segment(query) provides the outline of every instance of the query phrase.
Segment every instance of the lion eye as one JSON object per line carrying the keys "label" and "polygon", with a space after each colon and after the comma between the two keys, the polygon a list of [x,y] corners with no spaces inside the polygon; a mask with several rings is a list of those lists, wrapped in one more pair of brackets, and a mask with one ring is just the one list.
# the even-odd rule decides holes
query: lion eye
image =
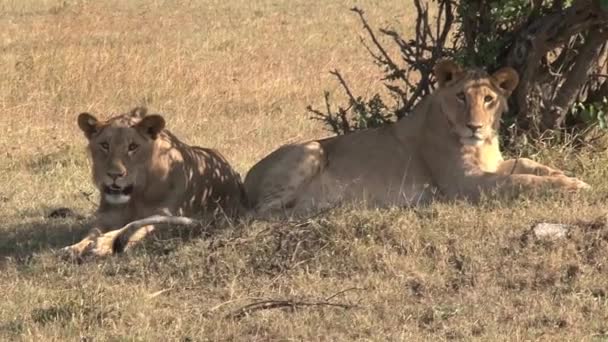
{"label": "lion eye", "polygon": [[492,96],[488,95],[487,94],[484,98],[484,102],[487,103],[489,103],[493,101],[495,99]]}
{"label": "lion eye", "polygon": [[128,151],[131,152],[135,151],[139,146],[137,144],[133,143],[130,143],[128,147]]}
{"label": "lion eye", "polygon": [[464,93],[462,92],[456,94],[457,99],[461,102],[466,102],[466,97]]}
{"label": "lion eye", "polygon": [[100,142],[100,147],[104,150],[106,151],[109,150],[109,144],[106,142],[102,142],[101,144]]}

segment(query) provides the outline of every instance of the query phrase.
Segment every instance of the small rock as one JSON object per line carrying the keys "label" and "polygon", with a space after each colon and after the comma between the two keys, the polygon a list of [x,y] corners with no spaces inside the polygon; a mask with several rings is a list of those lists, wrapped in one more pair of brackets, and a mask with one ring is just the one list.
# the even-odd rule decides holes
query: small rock
{"label": "small rock", "polygon": [[537,238],[546,238],[551,239],[566,238],[567,234],[572,228],[572,226],[564,224],[550,223],[540,223],[533,227],[533,231]]}

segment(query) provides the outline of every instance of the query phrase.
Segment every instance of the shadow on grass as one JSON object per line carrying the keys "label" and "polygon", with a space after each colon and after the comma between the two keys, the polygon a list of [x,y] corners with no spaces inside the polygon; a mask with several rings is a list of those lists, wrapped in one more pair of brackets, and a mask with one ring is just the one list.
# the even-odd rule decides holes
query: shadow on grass
{"label": "shadow on grass", "polygon": [[5,226],[0,229],[0,263],[7,258],[19,260],[28,259],[33,253],[56,250],[76,242],[83,238],[90,228],[91,221],[86,219],[64,218],[49,218],[35,222],[30,222]]}
{"label": "shadow on grass", "polygon": [[[20,262],[28,261],[34,254],[44,252],[52,252],[81,241],[93,226],[93,217],[85,218],[68,210],[64,212],[63,207],[52,211],[47,218],[39,221],[0,226],[0,263],[10,260]],[[181,245],[195,239],[212,237],[234,225],[220,219],[203,220],[191,227],[167,224],[160,224],[152,235],[141,241],[138,245],[146,246],[151,250],[164,254],[174,251]],[[115,252],[122,252],[120,247]]]}

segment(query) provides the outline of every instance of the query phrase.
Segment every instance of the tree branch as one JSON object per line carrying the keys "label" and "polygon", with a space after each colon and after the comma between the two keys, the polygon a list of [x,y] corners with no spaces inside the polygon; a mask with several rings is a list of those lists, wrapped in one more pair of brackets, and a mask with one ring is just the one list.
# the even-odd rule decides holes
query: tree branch
{"label": "tree branch", "polygon": [[[604,27],[608,24],[608,14],[600,10],[599,0],[576,0],[571,7],[560,11],[550,13],[539,17],[528,25],[522,28],[516,36],[515,41],[508,54],[505,64],[515,67],[520,75],[520,83],[511,101],[515,105],[511,107],[518,113],[518,126],[524,129],[528,129],[530,124],[530,117],[542,115],[538,112],[531,112],[538,104],[532,102],[540,100],[538,96],[531,96],[535,89],[539,89],[539,80],[542,73],[546,72],[542,62],[548,52],[569,41],[571,37],[588,29]],[[558,123],[548,118],[542,120],[544,125],[551,121]],[[561,113],[549,115],[554,117],[564,115]]]}
{"label": "tree branch", "polygon": [[541,124],[543,129],[553,129],[561,127],[563,121],[567,112],[572,106],[577,98],[579,91],[587,81],[589,75],[595,68],[597,59],[603,48],[603,46],[608,38],[608,34],[606,31],[594,30],[588,34],[586,41],[575,60],[572,68],[565,74],[564,81],[556,95],[552,104],[549,108],[547,112],[543,114]]}
{"label": "tree branch", "polygon": [[364,290],[361,288],[352,287],[338,292],[329,296],[325,300],[312,302],[306,301],[300,301],[288,299],[286,300],[264,300],[251,303],[233,311],[224,316],[224,318],[233,319],[241,318],[257,311],[281,308],[289,308],[294,309],[298,307],[325,306],[340,308],[345,309],[357,308],[359,305],[331,302],[332,299],[347,292],[355,290]]}

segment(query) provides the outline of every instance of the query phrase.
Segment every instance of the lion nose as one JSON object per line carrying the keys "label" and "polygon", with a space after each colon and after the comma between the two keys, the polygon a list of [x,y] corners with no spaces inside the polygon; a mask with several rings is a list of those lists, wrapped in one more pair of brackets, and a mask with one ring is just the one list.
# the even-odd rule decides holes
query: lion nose
{"label": "lion nose", "polygon": [[470,123],[466,125],[470,130],[474,133],[481,128],[482,128],[482,125],[477,123]]}
{"label": "lion nose", "polygon": [[112,171],[108,171],[107,174],[107,175],[114,180],[118,179],[119,178],[123,177],[127,174],[126,173],[125,171],[121,171],[116,170]]}

